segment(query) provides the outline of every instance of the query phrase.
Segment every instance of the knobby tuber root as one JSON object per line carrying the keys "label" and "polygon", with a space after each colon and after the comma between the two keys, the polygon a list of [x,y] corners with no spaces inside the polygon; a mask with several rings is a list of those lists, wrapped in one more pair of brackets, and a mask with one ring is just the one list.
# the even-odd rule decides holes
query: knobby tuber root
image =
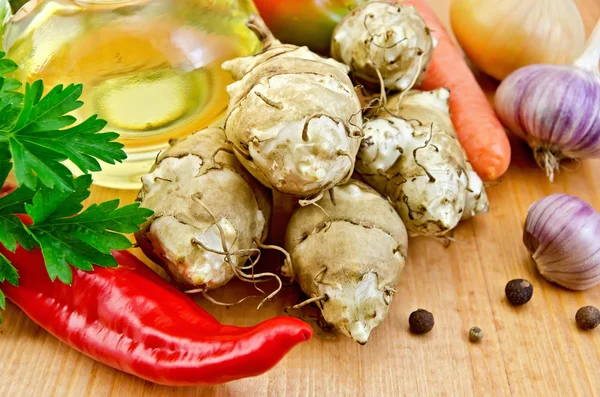
{"label": "knobby tuber root", "polygon": [[[333,188],[334,195],[326,195],[314,206],[300,207],[296,209],[289,223],[286,235],[286,248],[290,253],[293,270],[287,270],[286,274],[293,274],[302,289],[310,298],[310,302],[317,302],[325,320],[337,330],[362,344],[366,343],[373,328],[381,324],[386,315],[407,256],[407,232],[399,216],[386,199],[364,183],[352,179],[345,184]],[[335,196],[335,205],[331,200]]]}
{"label": "knobby tuber root", "polygon": [[259,18],[253,18],[249,24],[264,38],[266,49],[256,56],[235,59],[224,63],[223,67],[239,80],[229,86],[230,101],[225,124],[225,132],[238,158],[245,168],[263,184],[282,193],[303,197],[315,196],[349,179],[354,169],[355,158],[361,140],[362,122],[361,105],[348,74],[349,68],[333,59],[325,59],[311,52],[307,48],[281,44],[268,31]]}
{"label": "knobby tuber root", "polygon": [[[450,95],[450,91],[446,89],[439,89],[431,91],[423,91],[413,90],[408,96],[402,96],[398,95],[391,97],[388,107],[394,110],[398,116],[407,119],[416,119],[422,124],[436,124],[443,130],[454,137],[457,143],[458,139],[450,115],[449,101]],[[486,214],[489,210],[489,203],[483,182],[474,170],[463,148],[459,145],[462,154],[466,163],[466,171],[468,178],[467,194],[465,208],[461,220],[466,220],[476,216]],[[385,109],[381,109],[380,114],[388,113]]]}
{"label": "knobby tuber root", "polygon": [[176,281],[183,285],[195,287],[201,292],[222,286],[236,276],[250,282],[254,278],[240,271],[249,257],[259,255],[258,244],[266,238],[272,203],[270,193],[247,173],[232,153],[232,147],[227,144],[223,130],[219,128],[209,128],[191,135],[160,154],[151,172],[142,178],[143,186],[138,198],[142,206],[156,211],[154,216],[146,222],[136,236],[139,245],[150,258],[165,268]]}
{"label": "knobby tuber root", "polygon": [[356,80],[372,88],[378,88],[381,79],[386,90],[406,91],[421,83],[431,60],[434,47],[434,41],[425,23],[413,6],[397,4],[383,1],[373,1],[358,6],[337,25],[332,37],[332,57],[350,66]]}
{"label": "knobby tuber root", "polygon": [[445,236],[461,221],[488,211],[488,200],[481,180],[473,170],[455,134],[449,115],[448,104],[449,92],[445,88],[430,92],[411,91],[398,102],[395,97],[391,97],[387,107],[383,108],[364,126],[365,138],[358,155],[357,170],[368,183],[392,202],[405,223],[410,235]]}

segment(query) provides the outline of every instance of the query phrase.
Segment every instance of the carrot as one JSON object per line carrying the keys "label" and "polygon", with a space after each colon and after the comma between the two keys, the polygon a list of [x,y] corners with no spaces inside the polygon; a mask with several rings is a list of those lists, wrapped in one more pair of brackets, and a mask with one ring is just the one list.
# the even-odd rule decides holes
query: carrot
{"label": "carrot", "polygon": [[451,89],[450,106],[452,120],[458,135],[459,140],[475,170],[481,178],[487,181],[497,180],[507,171],[511,157],[511,149],[508,138],[502,125],[459,50],[452,41],[449,35],[425,0],[409,0],[405,3],[412,3],[417,9],[438,42],[432,60],[421,89],[426,90],[431,90],[444,87]]}

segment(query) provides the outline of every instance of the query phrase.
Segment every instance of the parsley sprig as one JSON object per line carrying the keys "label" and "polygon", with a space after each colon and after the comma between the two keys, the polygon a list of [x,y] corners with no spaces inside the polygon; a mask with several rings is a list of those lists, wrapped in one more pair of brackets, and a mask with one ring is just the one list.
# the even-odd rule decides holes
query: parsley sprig
{"label": "parsley sprig", "polygon": [[[69,265],[85,270],[93,270],[92,264],[105,267],[118,266],[110,251],[131,248],[131,243],[122,233],[134,233],[152,212],[136,203],[119,208],[119,199],[84,207],[82,202],[89,197],[92,179],[88,172],[101,171],[99,160],[111,164],[125,160],[123,145],[117,142],[118,134],[111,132],[101,132],[107,123],[95,115],[78,124],[69,113],[84,105],[79,99],[82,93],[83,85],[56,86],[44,95],[44,86],[41,80],[25,85],[24,94],[20,93],[21,83],[7,75],[17,70],[17,65],[0,52],[0,187],[4,183],[13,168],[18,188],[0,199],[0,244],[13,253],[19,245],[28,250],[41,248],[49,276],[68,284],[72,283],[72,272]],[[0,283],[5,281],[17,287],[19,275],[8,259],[0,253]],[[68,159],[85,174],[76,178],[63,163]],[[16,214],[28,214],[34,222],[30,225],[24,225]],[[0,289],[0,308],[5,308],[5,296]]]}

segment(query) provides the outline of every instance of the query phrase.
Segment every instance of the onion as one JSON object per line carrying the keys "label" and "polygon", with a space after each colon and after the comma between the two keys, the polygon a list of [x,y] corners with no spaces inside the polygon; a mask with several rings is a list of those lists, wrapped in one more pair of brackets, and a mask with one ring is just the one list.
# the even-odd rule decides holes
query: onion
{"label": "onion", "polygon": [[497,79],[501,80],[518,68],[533,64],[569,64],[582,53],[585,42],[585,29],[581,16],[573,0],[452,0],[450,13],[452,28],[459,43],[473,63],[486,73]]}
{"label": "onion", "polygon": [[569,289],[576,290],[583,290],[588,289],[600,283],[600,224],[600,213],[596,212],[589,204],[575,197],[564,194],[554,194],[535,202],[529,210],[524,229],[523,242],[532,255],[534,261],[540,274],[548,280]]}
{"label": "onion", "polygon": [[498,115],[507,128],[529,143],[534,152],[536,161],[546,172],[550,180],[554,180],[554,174],[559,168],[561,160],[567,158],[576,159],[600,157],[600,73],[598,69],[600,58],[600,21],[594,31],[584,54],[571,66],[541,65],[532,65],[519,69],[502,82],[496,93],[495,104]]}

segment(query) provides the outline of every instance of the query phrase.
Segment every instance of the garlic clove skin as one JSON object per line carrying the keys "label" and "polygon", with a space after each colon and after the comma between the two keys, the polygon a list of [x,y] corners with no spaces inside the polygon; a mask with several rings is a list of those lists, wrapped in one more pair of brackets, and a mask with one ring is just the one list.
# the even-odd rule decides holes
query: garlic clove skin
{"label": "garlic clove skin", "polygon": [[549,179],[553,181],[555,172],[559,170],[561,160],[568,158],[576,159],[600,157],[600,81],[595,73],[572,66],[533,65],[519,69],[502,82],[496,93],[495,100],[496,111],[500,119],[507,128],[527,142],[534,152],[535,159],[539,166],[545,170]]}
{"label": "garlic clove skin", "polygon": [[539,272],[543,277],[552,282],[572,290],[585,290],[591,288],[600,283],[600,242],[598,238],[600,234],[600,214],[585,202],[573,196],[562,194],[554,194],[535,202],[530,208],[526,219],[523,237],[523,242],[531,254]]}

